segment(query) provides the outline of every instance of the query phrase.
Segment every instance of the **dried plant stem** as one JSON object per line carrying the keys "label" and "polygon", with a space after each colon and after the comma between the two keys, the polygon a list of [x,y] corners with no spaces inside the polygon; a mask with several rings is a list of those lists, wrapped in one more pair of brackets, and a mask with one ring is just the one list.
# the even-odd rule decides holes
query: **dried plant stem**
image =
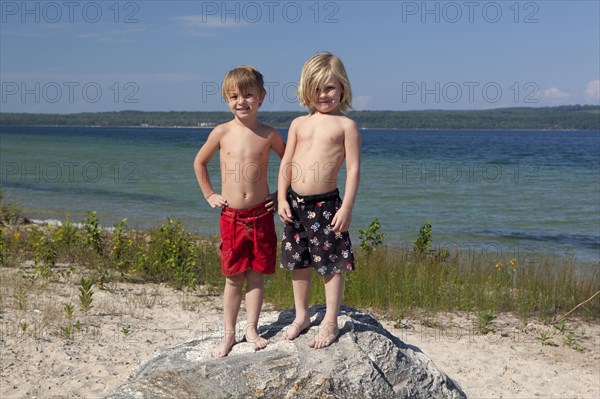
{"label": "dried plant stem", "polygon": [[568,312],[554,321],[554,323],[556,323],[564,319],[570,314],[580,307],[581,306],[589,302],[600,293],[600,291],[598,291],[586,300],[580,303]]}

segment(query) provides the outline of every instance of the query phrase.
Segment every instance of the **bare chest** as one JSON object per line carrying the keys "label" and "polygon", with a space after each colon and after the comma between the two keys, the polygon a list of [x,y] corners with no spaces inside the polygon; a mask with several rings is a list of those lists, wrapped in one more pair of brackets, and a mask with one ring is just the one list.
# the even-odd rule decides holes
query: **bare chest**
{"label": "bare chest", "polygon": [[229,138],[221,143],[220,155],[222,160],[239,160],[260,161],[268,157],[269,147],[267,140],[256,138],[249,139],[237,138]]}
{"label": "bare chest", "polygon": [[310,147],[316,147],[323,146],[327,147],[343,145],[344,141],[344,136],[342,131],[336,130],[314,129],[301,132],[297,133],[297,140],[299,145]]}

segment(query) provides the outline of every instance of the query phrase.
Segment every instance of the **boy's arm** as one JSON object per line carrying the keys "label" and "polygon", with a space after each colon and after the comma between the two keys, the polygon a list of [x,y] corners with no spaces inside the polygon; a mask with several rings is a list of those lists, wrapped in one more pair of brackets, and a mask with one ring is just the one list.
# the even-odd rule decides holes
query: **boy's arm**
{"label": "boy's arm", "polygon": [[332,221],[332,228],[334,232],[338,232],[347,231],[350,227],[352,216],[352,212],[356,199],[360,177],[360,151],[361,143],[359,130],[354,122],[350,121],[344,128],[345,132],[344,142],[346,157],[346,177],[345,192],[343,198],[343,203],[341,207],[336,213]]}
{"label": "boy's arm", "polygon": [[285,146],[285,151],[282,157],[278,179],[278,189],[277,193],[278,203],[278,214],[284,223],[292,223],[293,221],[290,205],[287,201],[287,191],[291,184],[292,172],[293,169],[291,164],[293,157],[297,141],[296,132],[297,119],[292,122],[288,131],[288,135],[287,142]]}
{"label": "boy's arm", "polygon": [[[270,148],[281,158],[283,157],[285,150],[285,144],[280,134],[275,129],[271,139]],[[265,206],[269,212],[273,212],[277,211],[277,189],[274,193],[270,193],[265,200],[268,202],[265,205]]]}
{"label": "boy's arm", "polygon": [[283,158],[286,146],[286,145],[282,137],[279,132],[275,131],[275,132],[272,137],[271,147],[276,154],[281,158],[279,159]]}
{"label": "boy's arm", "polygon": [[215,193],[214,189],[210,181],[210,177],[208,171],[208,164],[210,160],[220,147],[220,141],[222,134],[222,130],[217,126],[209,135],[206,141],[197,154],[194,161],[194,169],[198,183],[203,193],[204,197],[212,208],[220,208],[227,204],[227,200],[219,194]]}

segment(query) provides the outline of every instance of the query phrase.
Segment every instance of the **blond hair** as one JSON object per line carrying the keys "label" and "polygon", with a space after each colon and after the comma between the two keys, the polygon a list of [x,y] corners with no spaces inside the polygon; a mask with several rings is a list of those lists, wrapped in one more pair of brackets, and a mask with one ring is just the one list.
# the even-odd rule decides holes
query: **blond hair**
{"label": "blond hair", "polygon": [[225,100],[227,100],[227,92],[238,89],[243,95],[251,89],[256,89],[260,92],[260,96],[262,97],[267,94],[264,85],[264,79],[262,74],[254,67],[246,65],[242,65],[231,70],[225,75],[222,85],[222,95]]}
{"label": "blond hair", "polygon": [[300,81],[298,87],[297,94],[301,105],[308,109],[313,114],[315,110],[311,103],[316,99],[318,86],[326,79],[331,75],[339,82],[342,91],[340,102],[340,108],[341,112],[345,112],[352,107],[352,94],[349,80],[344,66],[341,59],[329,52],[320,52],[308,59],[303,66]]}

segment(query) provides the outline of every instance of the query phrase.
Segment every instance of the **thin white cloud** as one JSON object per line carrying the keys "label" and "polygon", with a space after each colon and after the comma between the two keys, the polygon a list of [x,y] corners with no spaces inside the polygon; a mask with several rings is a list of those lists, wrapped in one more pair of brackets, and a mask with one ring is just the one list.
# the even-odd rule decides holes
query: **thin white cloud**
{"label": "thin white cloud", "polygon": [[551,87],[543,91],[543,94],[544,98],[551,100],[562,100],[567,98],[570,97],[570,94],[559,89],[555,87]]}
{"label": "thin white cloud", "polygon": [[357,110],[363,110],[368,109],[371,101],[372,97],[367,95],[363,95],[361,96],[357,96],[353,97],[352,102],[353,108]]}
{"label": "thin white cloud", "polygon": [[585,95],[586,99],[592,101],[600,102],[600,80],[595,80],[588,82],[586,86]]}

